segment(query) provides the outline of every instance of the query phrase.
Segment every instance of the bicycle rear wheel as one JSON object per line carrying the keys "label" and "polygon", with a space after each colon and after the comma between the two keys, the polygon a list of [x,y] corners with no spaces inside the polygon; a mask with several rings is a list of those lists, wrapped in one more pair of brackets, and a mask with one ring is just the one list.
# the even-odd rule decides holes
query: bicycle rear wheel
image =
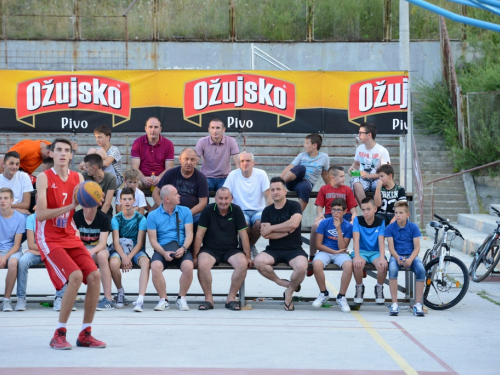
{"label": "bicycle rear wheel", "polygon": [[434,259],[425,265],[426,277],[423,300],[425,305],[431,309],[440,310],[451,308],[461,301],[467,292],[469,285],[469,277],[467,269],[464,263],[457,258],[450,256],[445,256],[444,261],[444,265],[441,278],[439,275],[439,258]]}
{"label": "bicycle rear wheel", "polygon": [[476,256],[470,269],[470,273],[471,279],[475,282],[479,282],[483,280],[493,271],[495,267],[498,263],[500,259],[500,244],[496,241],[491,241],[491,234],[485,242],[478,251]]}

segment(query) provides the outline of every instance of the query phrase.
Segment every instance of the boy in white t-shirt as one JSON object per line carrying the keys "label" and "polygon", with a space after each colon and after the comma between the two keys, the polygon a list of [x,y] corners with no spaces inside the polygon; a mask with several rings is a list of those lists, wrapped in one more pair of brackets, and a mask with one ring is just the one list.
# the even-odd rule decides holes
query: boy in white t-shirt
{"label": "boy in white t-shirt", "polygon": [[0,188],[9,188],[13,191],[14,197],[12,208],[24,214],[28,215],[30,214],[29,210],[31,199],[31,193],[33,190],[33,185],[27,173],[19,171],[20,163],[20,156],[18,152],[14,151],[11,151],[5,154],[3,163],[4,171],[0,176]]}
{"label": "boy in white t-shirt", "polygon": [[[134,169],[127,169],[124,175],[124,181],[125,187],[131,188],[134,192],[135,196],[135,200],[133,206],[134,210],[138,212],[142,215],[144,215],[145,207],[147,207],[147,202],[144,194],[141,190],[137,188],[139,181],[139,174],[138,170]],[[115,202],[116,214],[122,212],[122,205],[120,199],[122,188],[116,192]]]}
{"label": "boy in white t-shirt", "polygon": [[[377,131],[376,126],[372,123],[365,122],[361,124],[358,137],[361,144],[356,150],[354,161],[348,171],[352,177],[350,183],[351,188],[359,205],[366,196],[365,192],[375,192],[378,178],[377,169],[384,164],[390,164],[390,159],[388,150],[384,147],[375,142]],[[356,177],[352,175],[355,170],[360,172]]]}

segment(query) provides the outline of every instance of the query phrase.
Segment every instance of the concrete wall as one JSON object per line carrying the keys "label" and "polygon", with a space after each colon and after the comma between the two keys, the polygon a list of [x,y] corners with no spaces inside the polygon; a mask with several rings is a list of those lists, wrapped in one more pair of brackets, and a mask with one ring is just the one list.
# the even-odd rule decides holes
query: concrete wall
{"label": "concrete wall", "polygon": [[[68,70],[177,69],[251,70],[251,43],[180,42],[89,42],[51,41],[6,41],[0,48],[0,69],[47,70]],[[399,69],[399,46],[397,42],[381,43],[336,43],[260,43],[254,44],[293,70],[309,70],[354,71],[358,70],[387,71]],[[435,41],[424,42],[411,42],[411,66],[414,82],[419,80],[432,81],[440,76],[440,59],[439,42]],[[275,70],[276,68],[260,58],[256,58],[256,70]],[[465,51],[461,42],[452,42],[453,53],[456,61]]]}

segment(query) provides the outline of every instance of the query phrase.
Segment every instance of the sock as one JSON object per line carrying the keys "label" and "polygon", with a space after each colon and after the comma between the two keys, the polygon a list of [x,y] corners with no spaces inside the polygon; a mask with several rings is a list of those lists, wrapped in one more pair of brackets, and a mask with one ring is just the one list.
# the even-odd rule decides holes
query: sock
{"label": "sock", "polygon": [[124,293],[124,288],[123,287],[119,289],[117,289],[118,294],[119,293]]}
{"label": "sock", "polygon": [[329,296],[329,294],[328,290],[324,290],[326,291],[322,291],[320,292],[324,294],[324,296]]}
{"label": "sock", "polygon": [[337,299],[339,299],[343,297],[345,297],[345,295],[339,293],[337,296]]}
{"label": "sock", "polygon": [[309,257],[309,261],[313,261],[313,260],[315,256],[314,255],[310,255]]}
{"label": "sock", "polygon": [[383,285],[379,284],[378,282],[376,285],[379,287],[383,287]]}
{"label": "sock", "polygon": [[356,284],[356,286],[363,286],[363,284]]}
{"label": "sock", "polygon": [[180,299],[184,298],[185,300],[185,296],[178,296],[177,299]]}
{"label": "sock", "polygon": [[83,331],[84,330],[89,327],[91,327],[91,324],[83,323],[82,326],[81,330]]}
{"label": "sock", "polygon": [[56,329],[62,328],[66,328],[66,324],[68,323],[64,323],[58,322]]}
{"label": "sock", "polygon": [[10,298],[3,298],[3,301],[10,301]]}
{"label": "sock", "polygon": [[164,298],[160,298],[160,302],[162,303],[166,301],[165,300]]}
{"label": "sock", "polygon": [[143,295],[139,295],[137,299],[138,304],[139,303],[144,301],[144,297]]}

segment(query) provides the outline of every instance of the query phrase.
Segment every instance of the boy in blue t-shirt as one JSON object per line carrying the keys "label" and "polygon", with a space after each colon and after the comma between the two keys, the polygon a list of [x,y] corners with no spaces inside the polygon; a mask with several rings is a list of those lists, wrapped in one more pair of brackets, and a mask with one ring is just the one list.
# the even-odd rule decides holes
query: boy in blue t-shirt
{"label": "boy in blue t-shirt", "polygon": [[417,225],[408,221],[410,214],[407,201],[395,202],[395,208],[394,212],[396,221],[385,228],[385,236],[388,241],[389,250],[391,254],[389,265],[389,283],[392,301],[390,312],[391,317],[399,315],[399,307],[397,301],[398,284],[397,279],[400,267],[409,268],[415,273],[416,279],[416,303],[413,308],[413,314],[420,317],[424,316],[422,305],[423,292],[426,275],[424,267],[418,255],[420,250],[420,238],[421,234]]}
{"label": "boy in blue t-shirt", "polygon": [[354,246],[353,261],[354,270],[353,272],[356,283],[356,289],[354,302],[359,304],[363,303],[363,299],[365,288],[362,282],[364,265],[368,262],[372,263],[376,267],[377,273],[377,283],[375,287],[375,301],[379,304],[384,304],[385,300],[383,292],[383,284],[386,278],[388,265],[385,255],[385,240],[384,236],[385,224],[384,219],[375,216],[377,208],[372,198],[367,197],[362,200],[361,204],[362,216],[357,216],[353,222],[353,242]]}
{"label": "boy in blue t-shirt", "polygon": [[316,244],[319,251],[316,254],[313,261],[313,267],[315,278],[320,289],[320,293],[318,297],[312,304],[313,307],[320,308],[329,298],[329,293],[326,287],[325,276],[323,269],[332,262],[343,269],[341,280],[340,291],[336,299],[337,303],[341,308],[341,312],[350,312],[350,308],[345,295],[351,279],[353,267],[350,256],[346,253],[352,234],[352,225],[347,221],[343,219],[347,207],[345,199],[337,198],[332,201],[331,206],[332,217],[322,220],[319,225],[316,232]]}
{"label": "boy in blue t-shirt", "polygon": [[136,211],[134,207],[135,199],[135,193],[133,189],[127,187],[122,189],[119,197],[123,211],[112,218],[111,227],[113,235],[113,249],[110,253],[110,266],[113,280],[117,288],[117,292],[116,308],[123,308],[125,304],[125,298],[124,289],[121,282],[121,272],[127,272],[132,269],[132,263],[140,266],[141,270],[139,282],[139,295],[135,303],[134,311],[139,312],[143,311],[144,298],[149,278],[150,259],[146,253],[144,247],[147,228],[147,223],[145,217]]}

